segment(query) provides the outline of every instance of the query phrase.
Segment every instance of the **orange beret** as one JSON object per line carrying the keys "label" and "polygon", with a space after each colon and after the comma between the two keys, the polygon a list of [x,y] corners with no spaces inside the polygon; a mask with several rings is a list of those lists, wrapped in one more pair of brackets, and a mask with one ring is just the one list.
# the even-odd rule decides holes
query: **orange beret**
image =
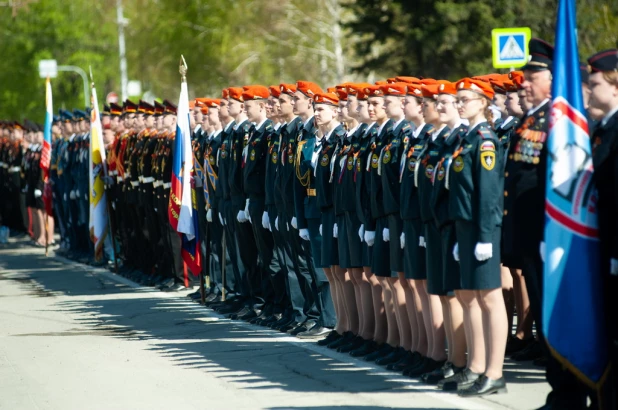
{"label": "orange beret", "polygon": [[389,83],[389,84],[398,82],[397,78],[395,77],[391,77],[393,78],[389,78],[385,81],[388,83]]}
{"label": "orange beret", "polygon": [[510,80],[514,83],[518,90],[520,90],[523,88],[522,85],[525,79],[524,78],[523,71],[511,71],[508,75]]}
{"label": "orange beret", "polygon": [[[490,77],[489,82],[493,89],[495,93],[505,95],[507,92],[506,85],[503,78],[491,78]],[[510,82],[511,81],[507,79],[507,81],[509,81]]]}
{"label": "orange beret", "polygon": [[465,78],[460,80],[456,83],[457,90],[467,90],[472,91],[485,96],[490,99],[493,99],[495,93],[490,83],[485,81],[469,78]]}
{"label": "orange beret", "polygon": [[272,97],[277,98],[280,96],[281,92],[281,91],[279,87],[280,86],[272,85],[268,87],[270,94]]}
{"label": "orange beret", "polygon": [[242,98],[243,90],[241,87],[229,87],[228,90],[228,98],[238,100],[236,101],[243,102],[243,96]]}
{"label": "orange beret", "polygon": [[363,92],[365,87],[367,87],[371,85],[372,84],[364,83],[346,83],[346,91],[348,95],[356,95],[360,92]]}
{"label": "orange beret", "polygon": [[314,95],[313,99],[315,104],[325,104],[329,105],[338,106],[339,102],[339,100],[338,96],[334,93],[329,92],[325,93],[321,92],[319,92]]}
{"label": "orange beret", "polygon": [[420,81],[420,83],[423,85],[428,85],[437,84],[437,80],[429,78],[425,78]]}
{"label": "orange beret", "polygon": [[438,88],[438,94],[447,94],[456,95],[457,90],[456,89],[455,84],[445,80],[439,80],[438,83],[439,83]]}
{"label": "orange beret", "polygon": [[381,90],[380,85],[371,85],[364,88],[364,93],[369,97],[383,97],[384,95],[383,91]]}
{"label": "orange beret", "polygon": [[229,92],[227,88],[222,90],[222,98],[227,99],[229,96]]}
{"label": "orange beret", "polygon": [[365,101],[368,99],[368,95],[365,93],[365,89],[364,88],[357,91],[356,96],[357,100],[361,101]]}
{"label": "orange beret", "polygon": [[421,80],[415,77],[403,76],[400,76],[396,77],[397,82],[402,82],[411,84],[415,84],[420,83]]}
{"label": "orange beret", "polygon": [[280,88],[280,92],[285,94],[292,95],[296,92],[297,88],[295,84],[289,84],[281,83],[279,87]]}
{"label": "orange beret", "polygon": [[209,108],[219,108],[221,100],[219,99],[209,98],[206,104]]}
{"label": "orange beret", "polygon": [[421,87],[422,89],[422,85],[419,83],[417,84],[408,84],[406,88],[407,88],[407,95],[414,96],[419,98],[423,98]]}
{"label": "orange beret", "polygon": [[422,94],[424,98],[434,99],[439,93],[439,88],[440,84],[435,83],[433,84],[422,84],[421,89]]}
{"label": "orange beret", "polygon": [[380,86],[380,88],[385,96],[387,95],[394,96],[405,96],[407,91],[407,84],[402,82],[394,82],[396,83],[392,83],[385,85]]}
{"label": "orange beret", "polygon": [[347,101],[348,95],[348,94],[345,87],[341,88],[338,87],[340,86],[337,86],[335,92],[335,93],[338,97],[340,101]]}
{"label": "orange beret", "polygon": [[336,91],[336,87],[327,87],[327,88],[326,92],[329,93],[335,93]]}
{"label": "orange beret", "polygon": [[508,78],[508,74],[505,74],[502,80],[503,85],[506,92],[508,93],[513,92],[517,92],[518,88],[513,81],[512,81]]}
{"label": "orange beret", "polygon": [[384,85],[388,84],[388,81],[383,80],[379,80],[375,82],[375,85],[381,86],[379,85]]}
{"label": "orange beret", "polygon": [[475,76],[471,79],[484,81],[488,82],[492,79],[499,80],[501,76],[501,74],[493,73],[489,73],[491,74],[480,75],[482,76]]}
{"label": "orange beret", "polygon": [[247,86],[243,86],[242,99],[243,101],[256,100],[267,99],[270,95],[269,89],[267,87],[260,85],[249,85]]}
{"label": "orange beret", "polygon": [[196,105],[195,100],[191,100],[190,102],[189,100],[189,108],[190,110],[194,109]]}
{"label": "orange beret", "polygon": [[323,93],[323,90],[316,84],[312,82],[299,80],[296,84],[296,90],[311,98],[318,93]]}
{"label": "orange beret", "polygon": [[207,115],[208,113],[208,107],[205,105],[199,107],[201,112],[203,115]]}

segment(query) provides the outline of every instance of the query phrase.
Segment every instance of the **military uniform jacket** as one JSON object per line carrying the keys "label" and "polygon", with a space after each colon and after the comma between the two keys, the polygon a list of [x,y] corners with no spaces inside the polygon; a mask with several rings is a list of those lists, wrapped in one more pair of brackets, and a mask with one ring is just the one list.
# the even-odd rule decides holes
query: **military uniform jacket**
{"label": "military uniform jacket", "polygon": [[446,186],[446,171],[452,161],[452,156],[467,133],[467,126],[462,124],[452,130],[446,126],[436,138],[444,140],[438,155],[440,159],[434,168],[432,188],[428,206],[437,226],[440,228],[454,221],[449,214],[449,192]]}
{"label": "military uniform jacket", "polygon": [[[206,205],[208,209],[212,209],[216,212],[219,208],[219,199],[216,190],[218,187],[218,179],[219,169],[217,163],[217,157],[222,141],[223,133],[220,131],[211,137],[206,139],[204,146],[204,162],[203,166],[205,175],[205,184],[207,184],[209,195],[209,203]],[[208,168],[217,176],[214,185],[208,175]]]}
{"label": "military uniform jacket", "polygon": [[329,133],[328,137],[323,137],[319,145],[317,158],[313,160],[315,168],[315,182],[318,207],[321,212],[325,212],[334,206],[334,185],[331,183],[335,165],[336,159],[335,151],[337,146],[345,135],[345,131],[342,125],[338,125]]}
{"label": "military uniform jacket", "polygon": [[[505,247],[505,253],[511,253],[518,254],[522,252],[533,255],[538,255],[539,244],[543,239],[544,221],[547,152],[546,143],[549,127],[549,115],[550,101],[543,104],[531,115],[525,117],[518,128],[512,136],[505,172],[504,214],[506,218],[510,218],[504,225],[504,236],[512,238],[512,244],[515,248]],[[511,219],[515,213],[517,224]]]}
{"label": "military uniform jacket", "polygon": [[221,201],[230,200],[230,177],[232,157],[232,150],[233,130],[235,123],[233,120],[227,127],[223,129],[220,136],[221,138],[221,144],[218,153],[217,160],[217,164],[219,172],[218,176],[216,192],[216,197]]}
{"label": "military uniform jacket", "polygon": [[336,215],[340,215],[344,213],[344,210],[342,206],[342,188],[340,180],[343,176],[343,173],[346,167],[347,153],[351,147],[351,136],[348,136],[346,131],[337,143],[337,144],[333,154],[331,168],[332,168],[331,177],[331,181],[333,189],[333,203]]}
{"label": "military uniform jacket", "polygon": [[247,120],[245,120],[233,131],[232,150],[232,160],[229,165],[230,165],[229,183],[230,185],[230,195],[233,205],[237,206],[240,209],[245,209],[245,202],[246,198],[243,186],[243,164],[244,157],[243,153],[248,145],[249,136],[254,128],[255,128],[253,124]]}
{"label": "military uniform jacket", "polygon": [[371,144],[371,152],[370,161],[367,165],[366,169],[367,175],[371,182],[370,194],[371,216],[373,220],[386,216],[384,209],[383,195],[383,191],[381,175],[379,175],[379,167],[382,160],[383,150],[387,143],[388,134],[392,132],[393,122],[392,120],[387,120],[382,129]]}
{"label": "military uniform jacket", "polygon": [[77,183],[80,195],[80,199],[86,201],[90,201],[90,191],[89,193],[90,185],[89,177],[90,169],[89,171],[90,163],[90,131],[82,136],[81,144],[81,148],[79,158],[79,171],[77,175]]}
{"label": "military uniform jacket", "polygon": [[426,146],[427,142],[435,131],[434,127],[429,124],[424,124],[416,136],[413,133],[404,148],[404,152],[400,161],[400,197],[401,201],[400,212],[401,218],[405,220],[415,220],[420,218],[420,205],[418,195],[416,169],[417,162],[419,162]]}
{"label": "military uniform jacket", "polygon": [[478,226],[479,232],[478,243],[491,243],[494,230],[501,225],[502,215],[502,204],[501,199],[504,180],[502,170],[500,144],[498,139],[487,123],[484,122],[475,126],[464,136],[459,147],[453,155],[450,165],[446,171],[447,185],[450,191],[449,200],[449,215],[455,221],[460,220],[472,222]]}
{"label": "military uniform jacket", "polygon": [[384,213],[387,215],[395,214],[399,215],[400,207],[400,160],[413,133],[414,125],[404,119],[387,135],[381,155],[381,160],[379,164],[379,171],[381,178],[383,197]]}
{"label": "military uniform jacket", "polygon": [[[363,137],[367,128],[366,124],[361,123],[351,135],[349,134],[339,152],[337,160],[339,171],[335,173],[335,195],[336,211],[356,213],[356,163],[361,153]],[[368,144],[365,142],[365,151]]]}
{"label": "military uniform jacket", "polygon": [[[317,201],[317,194],[315,174],[315,169],[316,165],[314,159],[317,159],[318,151],[316,135],[318,131],[312,118],[307,123],[300,128],[296,144],[296,154],[293,162],[294,166],[292,172],[291,185],[286,185],[287,189],[293,190],[293,203],[294,207],[292,215],[296,216],[298,229],[304,229],[308,228],[307,219],[315,219],[321,216]],[[288,142],[288,151],[290,148],[290,142]],[[287,158],[289,163],[291,158]]]}
{"label": "military uniform jacket", "polygon": [[277,177],[280,141],[281,129],[284,127],[282,126],[277,129],[273,128],[271,132],[266,135],[266,139],[267,143],[266,147],[265,170],[265,181],[264,185],[265,195],[265,205],[267,206],[276,204],[276,198],[275,186]]}
{"label": "military uniform jacket", "polygon": [[375,140],[377,135],[377,131],[378,127],[376,123],[372,123],[365,131],[360,138],[358,150],[355,154],[354,163],[354,177],[356,186],[355,192],[356,212],[359,219],[368,232],[375,228],[375,222],[371,216],[371,203],[370,199],[371,187],[371,180],[367,171],[371,158],[372,152],[371,147]]}
{"label": "military uniform jacket", "polygon": [[253,128],[246,147],[243,154],[243,183],[245,195],[250,198],[265,198],[266,172],[266,168],[269,161],[268,145],[270,136],[274,130],[272,121],[268,119],[258,128]]}
{"label": "military uniform jacket", "polygon": [[160,143],[160,139],[157,136],[157,130],[148,130],[148,139],[144,145],[139,162],[139,169],[141,178],[140,181],[140,187],[142,202],[141,200],[143,206],[151,206],[154,198],[154,178],[153,174],[154,156],[157,148]]}
{"label": "military uniform jacket", "polygon": [[[508,153],[510,149],[511,140],[516,131],[520,125],[520,119],[512,116],[510,116],[505,120],[500,123],[500,125],[494,125],[495,133],[500,141],[502,148],[503,152]],[[505,159],[504,163],[505,167],[507,162]]]}
{"label": "military uniform jacket", "polygon": [[302,129],[303,125],[302,121],[299,117],[295,117],[291,122],[282,126],[280,132],[280,142],[278,154],[277,169],[275,184],[275,204],[279,210],[291,216],[294,215],[295,209],[293,183],[296,176],[295,158],[296,150],[296,139],[302,137]]}

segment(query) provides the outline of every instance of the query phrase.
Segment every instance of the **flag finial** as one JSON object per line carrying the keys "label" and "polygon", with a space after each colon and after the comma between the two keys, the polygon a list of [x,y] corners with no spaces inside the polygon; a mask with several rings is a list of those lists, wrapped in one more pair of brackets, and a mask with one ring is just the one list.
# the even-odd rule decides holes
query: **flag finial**
{"label": "flag finial", "polygon": [[188,67],[185,60],[183,55],[181,55],[179,70],[181,77],[182,82],[186,82],[186,72],[187,74]]}

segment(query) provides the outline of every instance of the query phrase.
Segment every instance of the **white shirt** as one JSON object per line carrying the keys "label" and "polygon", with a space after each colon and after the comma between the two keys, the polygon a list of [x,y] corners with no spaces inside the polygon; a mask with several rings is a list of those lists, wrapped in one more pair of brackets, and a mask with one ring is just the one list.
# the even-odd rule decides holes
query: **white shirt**
{"label": "white shirt", "polygon": [[504,129],[510,122],[514,120],[514,118],[513,116],[509,116],[501,125],[500,128]]}
{"label": "white shirt", "polygon": [[359,124],[349,131],[348,132],[346,136],[346,138],[348,138],[349,139],[356,131],[360,126],[360,122]]}
{"label": "white shirt", "polygon": [[225,125],[224,130],[227,132],[231,126],[231,124],[235,121],[233,120],[229,121],[231,122],[227,122],[229,123]]}
{"label": "white shirt", "polygon": [[399,120],[394,124],[393,129],[395,129],[405,118],[405,117]]}
{"label": "white shirt", "polygon": [[388,120],[385,121],[379,126],[377,134],[380,135],[383,129],[388,122]]}
{"label": "white shirt", "polygon": [[235,124],[234,129],[235,130],[236,130],[246,122],[249,120],[245,119],[239,123]]}
{"label": "white shirt", "polygon": [[266,117],[265,119],[261,121],[257,126],[256,124],[256,130],[260,130],[265,123],[267,119]]}
{"label": "white shirt", "polygon": [[425,124],[423,121],[413,132],[413,134],[414,138],[418,138],[425,125]]}

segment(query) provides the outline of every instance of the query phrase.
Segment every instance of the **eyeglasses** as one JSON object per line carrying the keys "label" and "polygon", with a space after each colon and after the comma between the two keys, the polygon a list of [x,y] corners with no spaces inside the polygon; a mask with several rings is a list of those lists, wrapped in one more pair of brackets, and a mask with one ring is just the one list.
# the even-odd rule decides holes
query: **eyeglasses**
{"label": "eyeglasses", "polygon": [[456,104],[461,105],[466,105],[468,102],[476,100],[481,100],[481,98],[459,98],[456,100]]}
{"label": "eyeglasses", "polygon": [[456,105],[457,103],[457,101],[445,101],[437,100],[436,102],[436,106],[438,107],[442,106],[446,106],[450,104]]}

